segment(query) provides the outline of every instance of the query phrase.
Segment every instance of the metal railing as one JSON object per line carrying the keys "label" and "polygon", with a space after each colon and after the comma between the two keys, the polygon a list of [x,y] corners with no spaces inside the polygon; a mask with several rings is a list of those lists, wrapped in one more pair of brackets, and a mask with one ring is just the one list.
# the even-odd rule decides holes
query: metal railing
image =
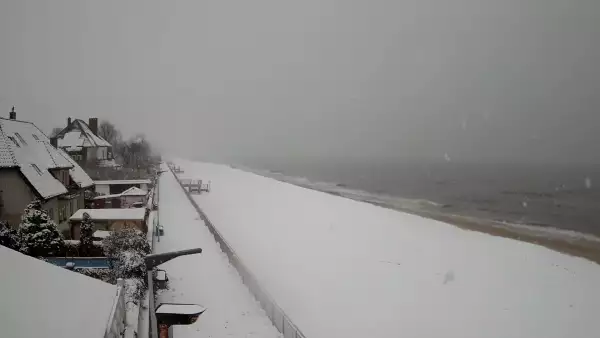
{"label": "metal railing", "polygon": [[227,256],[230,262],[237,270],[243,282],[261,305],[266,314],[278,331],[286,338],[306,338],[301,331],[292,321],[286,313],[277,304],[274,299],[264,288],[259,285],[258,281],[222,236],[199,206],[170,167],[172,173],[201,218],[205,223],[219,245],[221,249]]}
{"label": "metal railing", "polygon": [[[149,314],[148,337],[154,338],[158,338],[158,329],[155,311],[155,293],[152,272],[148,271],[147,281],[148,281]],[[151,244],[151,252],[155,253],[154,251],[156,240],[157,229],[159,222],[160,205],[156,210],[156,214],[153,220],[153,224],[148,227],[148,231],[151,231]],[[158,205],[159,199],[159,181],[158,179],[153,191],[153,204]]]}
{"label": "metal railing", "polygon": [[125,329],[125,316],[126,312],[125,297],[125,289],[124,280],[119,278],[117,281],[117,292],[113,302],[113,306],[112,306],[104,338],[120,338]]}

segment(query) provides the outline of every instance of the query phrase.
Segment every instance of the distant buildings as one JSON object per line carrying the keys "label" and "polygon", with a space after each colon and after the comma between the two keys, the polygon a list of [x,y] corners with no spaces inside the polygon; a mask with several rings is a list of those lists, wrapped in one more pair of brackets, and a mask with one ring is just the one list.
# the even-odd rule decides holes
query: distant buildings
{"label": "distant buildings", "polygon": [[65,151],[75,160],[81,165],[98,164],[112,161],[113,157],[112,145],[107,141],[98,135],[98,118],[89,118],[89,124],[79,119],[72,120],[71,118],[68,118],[66,127],[56,135],[52,136],[52,141],[53,145]]}
{"label": "distant buildings", "polygon": [[19,225],[21,215],[26,206],[36,197],[43,202],[43,207],[56,224],[67,226],[69,217],[79,209],[84,207],[84,201],[83,190],[93,187],[93,182],[83,169],[63,151],[52,146],[47,136],[33,123],[16,119],[16,113],[13,108],[8,119],[0,116],[0,220],[6,220],[13,226]]}
{"label": "distant buildings", "polygon": [[133,187],[137,187],[144,191],[148,191],[151,184],[151,179],[131,179],[129,180],[100,180],[94,181],[96,193],[104,195],[119,194]]}

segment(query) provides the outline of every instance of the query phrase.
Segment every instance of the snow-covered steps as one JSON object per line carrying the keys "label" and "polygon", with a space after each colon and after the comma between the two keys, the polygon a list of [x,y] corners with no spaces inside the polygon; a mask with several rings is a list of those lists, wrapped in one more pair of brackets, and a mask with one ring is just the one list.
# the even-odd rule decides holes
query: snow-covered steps
{"label": "snow-covered steps", "polygon": [[229,244],[268,291],[308,338],[353,337],[585,337],[596,335],[600,328],[597,316],[600,311],[600,266],[584,259],[568,256],[539,246],[461,229],[451,225],[299,187],[224,166],[183,161],[175,161],[184,171],[179,177],[211,181],[211,192],[193,197]]}
{"label": "snow-covered steps", "polygon": [[154,249],[156,253],[200,247],[204,250],[202,254],[179,257],[158,267],[166,270],[169,278],[169,290],[160,293],[157,305],[161,302],[193,303],[205,306],[208,310],[191,326],[173,326],[174,336],[179,338],[198,337],[280,337],[279,332],[274,328],[262,309],[243,284],[234,267],[230,265],[226,256],[221,250],[189,201],[173,175],[169,172],[162,174],[159,183],[159,209],[160,224],[164,226],[164,236],[154,243]]}

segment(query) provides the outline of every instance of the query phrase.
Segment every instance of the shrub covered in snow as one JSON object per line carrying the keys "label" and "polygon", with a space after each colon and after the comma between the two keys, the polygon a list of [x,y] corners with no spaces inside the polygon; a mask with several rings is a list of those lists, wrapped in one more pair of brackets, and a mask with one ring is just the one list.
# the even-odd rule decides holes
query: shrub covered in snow
{"label": "shrub covered in snow", "polygon": [[115,278],[121,278],[133,281],[127,282],[135,284],[135,286],[130,293],[135,302],[139,301],[147,288],[147,273],[144,258],[151,251],[150,246],[146,239],[146,236],[140,231],[133,229],[124,229],[113,233],[102,241],[105,255],[110,259],[109,264]]}
{"label": "shrub covered in snow", "polygon": [[21,241],[20,246],[20,251],[31,256],[38,257],[56,256],[64,247],[64,240],[61,234],[58,230],[55,223],[49,218],[46,212],[42,208],[42,203],[38,200],[34,200],[26,208],[22,217],[18,231],[18,235]]}
{"label": "shrub covered in snow", "polygon": [[82,219],[80,227],[80,237],[79,252],[80,256],[90,256],[94,249],[93,241],[94,225],[88,213],[84,213]]}
{"label": "shrub covered in snow", "polygon": [[132,302],[138,304],[139,300],[142,299],[147,288],[146,281],[138,278],[134,279],[125,279],[125,287],[126,292],[125,296],[126,302]]}
{"label": "shrub covered in snow", "polygon": [[125,250],[127,251],[122,251],[117,254],[116,259],[112,263],[115,274],[117,278],[122,278],[126,279],[133,278],[140,278],[144,279],[147,277],[146,273],[146,269],[144,259],[145,255],[140,252],[132,250]]}
{"label": "shrub covered in snow", "polygon": [[0,221],[0,245],[7,247],[14,250],[19,250],[20,246],[20,241],[16,229],[11,228],[8,222]]}
{"label": "shrub covered in snow", "polygon": [[145,256],[151,252],[150,246],[146,239],[145,235],[140,231],[135,229],[127,228],[119,231],[112,232],[110,236],[107,237],[102,241],[105,255],[110,258],[116,258],[119,253],[123,251],[134,251],[139,252]]}

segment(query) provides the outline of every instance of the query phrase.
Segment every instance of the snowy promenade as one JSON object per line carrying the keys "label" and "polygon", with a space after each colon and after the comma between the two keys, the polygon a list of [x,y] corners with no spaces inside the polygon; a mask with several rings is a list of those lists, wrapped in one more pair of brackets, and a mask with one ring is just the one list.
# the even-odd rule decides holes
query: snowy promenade
{"label": "snowy promenade", "polygon": [[222,252],[205,226],[171,173],[167,172],[161,175],[159,184],[160,222],[164,227],[165,234],[155,245],[155,253],[199,247],[203,249],[203,254],[180,257],[158,267],[167,271],[169,279],[170,289],[161,293],[157,305],[162,302],[198,303],[208,308],[195,324],[188,326],[174,326],[174,336],[178,338],[197,337],[278,337],[279,334],[241,281],[235,269],[229,265],[227,258]]}
{"label": "snowy promenade", "polygon": [[600,332],[600,291],[600,266],[584,259],[567,256],[535,245],[463,230],[447,224],[287,184],[224,166],[183,161],[175,161],[185,171],[179,177],[211,180],[211,192],[193,197],[249,269],[308,338],[357,337],[528,337],[591,337]]}

